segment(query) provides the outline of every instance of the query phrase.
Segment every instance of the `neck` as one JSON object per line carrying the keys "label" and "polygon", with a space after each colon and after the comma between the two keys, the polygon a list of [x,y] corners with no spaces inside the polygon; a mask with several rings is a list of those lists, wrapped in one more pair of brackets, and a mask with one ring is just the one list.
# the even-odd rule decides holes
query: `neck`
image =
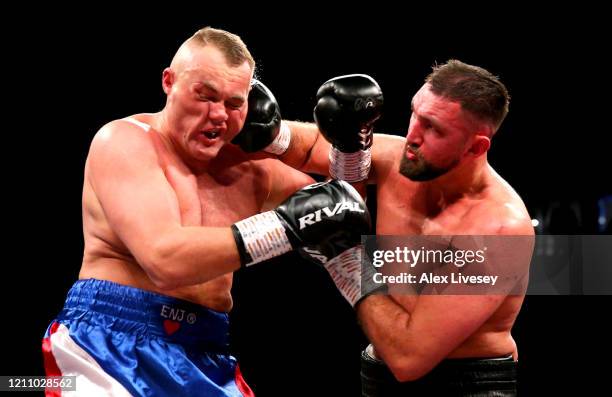
{"label": "neck", "polygon": [[487,176],[488,164],[486,154],[460,164],[452,170],[441,176],[423,184],[423,188],[425,188],[432,203],[437,207],[443,208],[461,199],[477,195],[483,191],[487,185]]}

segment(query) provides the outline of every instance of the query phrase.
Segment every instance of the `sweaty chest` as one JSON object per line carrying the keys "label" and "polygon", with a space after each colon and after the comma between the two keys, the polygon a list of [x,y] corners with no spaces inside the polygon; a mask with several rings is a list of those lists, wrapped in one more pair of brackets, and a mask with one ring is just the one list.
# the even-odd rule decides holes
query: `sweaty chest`
{"label": "sweaty chest", "polygon": [[223,176],[198,175],[186,174],[175,171],[165,172],[176,194],[183,226],[228,226],[240,220],[259,212],[266,197],[266,192],[262,182],[252,171],[241,172],[228,172]]}

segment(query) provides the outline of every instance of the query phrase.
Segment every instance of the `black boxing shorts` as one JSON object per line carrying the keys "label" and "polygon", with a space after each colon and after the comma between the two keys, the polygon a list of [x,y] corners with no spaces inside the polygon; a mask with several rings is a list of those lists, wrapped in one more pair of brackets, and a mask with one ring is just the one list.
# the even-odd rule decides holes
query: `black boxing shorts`
{"label": "black boxing shorts", "polygon": [[386,365],[371,354],[371,346],[362,352],[361,360],[362,397],[403,396],[469,396],[473,397],[498,396],[517,396],[517,364],[510,355],[504,357],[481,359],[468,358],[464,359],[448,359],[443,361],[430,372],[418,380],[407,382],[398,382]]}

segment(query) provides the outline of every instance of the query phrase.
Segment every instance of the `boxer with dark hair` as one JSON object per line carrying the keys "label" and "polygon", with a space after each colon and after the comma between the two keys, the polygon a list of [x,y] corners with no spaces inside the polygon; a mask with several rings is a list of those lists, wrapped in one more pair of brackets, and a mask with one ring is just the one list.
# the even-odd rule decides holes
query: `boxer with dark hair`
{"label": "boxer with dark hair", "polygon": [[[283,121],[291,136],[289,148],[279,159],[303,171],[335,176],[363,186],[367,182],[377,184],[377,235],[464,236],[523,236],[520,249],[512,250],[492,247],[487,254],[493,258],[504,256],[505,263],[516,263],[519,271],[526,275],[533,248],[533,227],[522,199],[489,164],[487,157],[492,138],[508,112],[509,94],[498,78],[482,68],[452,60],[435,68],[412,100],[410,124],[405,138],[373,133],[372,125],[382,112],[383,92],[374,80],[365,75],[348,75],[329,80],[318,91],[314,117],[318,125]],[[510,333],[524,298],[525,277],[521,277],[506,289],[495,294],[397,294],[390,288],[388,294],[370,294],[368,290],[354,303],[360,323],[372,344],[362,355],[362,388],[364,396],[419,395],[514,395],[516,391],[516,364],[518,349]],[[347,276],[357,285],[363,276],[357,271],[344,276],[338,287],[342,292]]]}

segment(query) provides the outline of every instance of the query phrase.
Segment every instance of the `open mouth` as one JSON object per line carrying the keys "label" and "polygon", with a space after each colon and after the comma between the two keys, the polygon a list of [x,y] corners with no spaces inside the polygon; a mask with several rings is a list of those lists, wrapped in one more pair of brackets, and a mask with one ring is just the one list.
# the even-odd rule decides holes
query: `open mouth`
{"label": "open mouth", "polygon": [[221,137],[223,134],[224,130],[220,129],[211,129],[207,130],[201,130],[196,137],[197,141],[206,146],[212,146],[217,144],[221,141]]}
{"label": "open mouth", "polygon": [[214,130],[210,131],[204,131],[203,133],[206,138],[211,139],[216,139],[220,134],[218,130]]}

